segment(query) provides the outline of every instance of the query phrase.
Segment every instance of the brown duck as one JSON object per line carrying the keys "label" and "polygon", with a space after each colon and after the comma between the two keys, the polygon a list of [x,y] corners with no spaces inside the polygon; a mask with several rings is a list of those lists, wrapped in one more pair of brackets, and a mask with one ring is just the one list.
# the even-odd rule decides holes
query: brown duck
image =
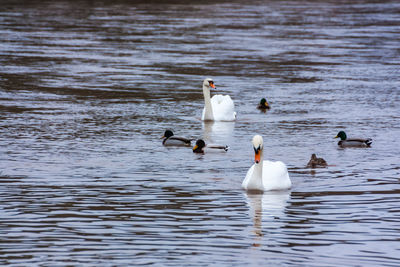
{"label": "brown duck", "polygon": [[327,166],[327,162],[322,158],[317,158],[316,154],[313,153],[311,156],[311,158],[306,167],[308,168],[312,168],[325,167]]}

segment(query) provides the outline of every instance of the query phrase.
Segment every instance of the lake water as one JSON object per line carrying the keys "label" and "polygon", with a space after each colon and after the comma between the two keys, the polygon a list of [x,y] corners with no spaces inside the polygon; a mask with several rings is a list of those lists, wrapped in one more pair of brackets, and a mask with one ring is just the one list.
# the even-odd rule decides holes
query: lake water
{"label": "lake water", "polygon": [[[400,266],[400,48],[400,3],[396,1],[294,1],[145,1],[133,3],[129,1],[29,1],[4,1],[0,9],[0,263],[21,266],[95,265],[108,266],[140,265],[169,266]],[[265,158],[286,162],[293,185],[289,191],[248,194],[241,189],[241,183],[254,160],[251,138],[256,134],[264,136]],[[200,118],[203,105],[202,80],[212,76],[217,87],[212,93],[229,94],[234,101],[238,117],[236,122],[203,123]],[[229,152],[197,155],[188,148],[162,147],[160,138],[166,129],[173,129],[174,134],[230,146]],[[344,129],[350,137],[369,137],[373,139],[372,147],[364,149],[339,149],[334,135]],[[310,170],[305,167],[312,153],[327,160],[329,167]],[[262,97],[266,97],[273,108],[265,114],[255,108]]]}

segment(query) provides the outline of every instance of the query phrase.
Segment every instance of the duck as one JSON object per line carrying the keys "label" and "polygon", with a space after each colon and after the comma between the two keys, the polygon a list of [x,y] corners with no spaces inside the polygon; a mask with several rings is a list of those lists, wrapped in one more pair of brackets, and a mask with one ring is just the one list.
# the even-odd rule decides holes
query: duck
{"label": "duck", "polygon": [[270,105],[269,104],[265,98],[262,98],[260,101],[260,102],[257,107],[259,109],[263,111],[269,110],[270,109]]}
{"label": "duck", "polygon": [[234,103],[229,95],[214,95],[211,99],[210,94],[211,88],[216,89],[214,82],[211,78],[206,78],[203,82],[203,94],[205,103],[203,111],[201,120],[206,121],[236,121],[236,113],[234,110]]}
{"label": "duck", "polygon": [[226,145],[206,145],[204,141],[205,140],[199,139],[196,142],[195,146],[193,148],[193,153],[197,153],[204,154],[207,150],[207,154],[209,152],[224,152],[228,151],[229,147]]}
{"label": "duck", "polygon": [[338,146],[343,147],[370,147],[372,142],[372,140],[371,138],[363,139],[351,138],[353,139],[347,139],[347,136],[345,132],[343,131],[339,131],[335,138],[339,138],[342,139],[338,142]]}
{"label": "duck", "polygon": [[292,185],[286,165],[280,161],[275,161],[263,160],[263,138],[259,135],[255,135],[252,140],[252,142],[255,154],[255,163],[251,166],[247,172],[246,176],[242,183],[242,188],[248,191],[261,191],[284,190],[289,189]]}
{"label": "duck", "polygon": [[325,167],[327,166],[327,162],[322,158],[317,158],[316,154],[314,152],[311,156],[311,158],[308,163],[306,167],[309,168]]}
{"label": "duck", "polygon": [[165,134],[161,137],[163,138],[162,144],[165,146],[191,146],[191,143],[192,139],[185,138],[181,137],[174,136],[172,130],[167,130],[163,133]]}

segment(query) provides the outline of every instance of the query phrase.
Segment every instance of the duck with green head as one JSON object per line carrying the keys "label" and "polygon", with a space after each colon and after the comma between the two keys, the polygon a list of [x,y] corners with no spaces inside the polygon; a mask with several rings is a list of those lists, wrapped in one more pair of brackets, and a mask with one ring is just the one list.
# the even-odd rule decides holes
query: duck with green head
{"label": "duck with green head", "polygon": [[198,139],[196,142],[196,143],[192,150],[193,150],[193,153],[198,153],[202,154],[212,152],[227,152],[229,147],[226,145],[218,145],[214,144],[213,146],[212,144],[208,145],[207,146],[203,139]]}
{"label": "duck with green head", "polygon": [[182,137],[174,136],[172,130],[166,130],[164,134],[161,138],[163,138],[162,144],[165,146],[191,146],[191,143],[192,139],[190,139]]}
{"label": "duck with green head", "polygon": [[262,98],[260,101],[260,102],[257,107],[259,109],[263,111],[265,111],[269,109],[270,109],[270,105],[269,104],[265,98]]}
{"label": "duck with green head", "polygon": [[339,138],[341,139],[338,143],[339,146],[342,147],[370,147],[372,140],[371,138],[364,139],[354,138],[348,139],[346,133],[343,131],[339,131],[339,132],[335,138]]}

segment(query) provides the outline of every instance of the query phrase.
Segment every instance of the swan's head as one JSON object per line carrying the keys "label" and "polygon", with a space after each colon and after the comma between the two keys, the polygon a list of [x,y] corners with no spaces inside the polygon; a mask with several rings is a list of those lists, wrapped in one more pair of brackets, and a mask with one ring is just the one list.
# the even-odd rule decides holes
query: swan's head
{"label": "swan's head", "polygon": [[164,138],[168,138],[173,136],[173,132],[171,130],[167,130],[163,133],[165,134],[161,137]]}
{"label": "swan's head", "polygon": [[259,135],[255,135],[252,140],[253,147],[255,152],[255,163],[258,164],[260,162],[261,158],[261,153],[263,149],[263,138]]}
{"label": "swan's head", "polygon": [[204,86],[208,88],[210,87],[215,89],[216,88],[212,79],[210,78],[206,78],[203,82],[203,86]]}
{"label": "swan's head", "polygon": [[193,148],[193,152],[196,153],[204,153],[204,147],[206,146],[204,141],[202,139],[198,139],[200,140],[197,140],[195,146]]}

